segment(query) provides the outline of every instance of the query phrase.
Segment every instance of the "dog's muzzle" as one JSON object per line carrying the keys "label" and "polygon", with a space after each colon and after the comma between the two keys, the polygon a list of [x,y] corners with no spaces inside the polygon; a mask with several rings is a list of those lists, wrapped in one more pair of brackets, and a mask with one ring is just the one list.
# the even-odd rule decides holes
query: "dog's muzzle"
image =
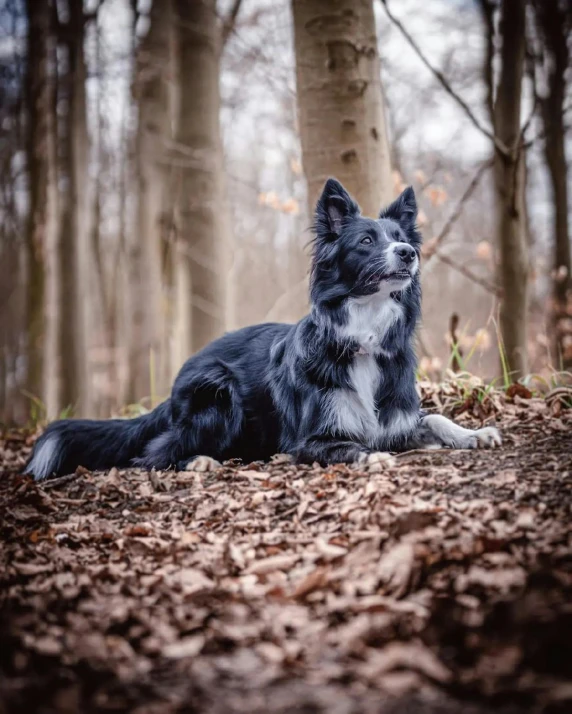
{"label": "dog's muzzle", "polygon": [[399,260],[405,265],[409,265],[414,261],[416,256],[415,251],[410,245],[403,243],[399,243],[392,247],[394,252]]}
{"label": "dog's muzzle", "polygon": [[410,245],[406,243],[397,242],[390,245],[387,250],[387,268],[386,279],[409,279],[417,272],[418,266],[417,256],[414,248]]}

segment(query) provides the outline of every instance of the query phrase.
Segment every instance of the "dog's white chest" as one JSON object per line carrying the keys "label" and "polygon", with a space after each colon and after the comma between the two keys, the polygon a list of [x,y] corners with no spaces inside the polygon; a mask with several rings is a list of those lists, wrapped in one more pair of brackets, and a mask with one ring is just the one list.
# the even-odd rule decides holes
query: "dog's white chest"
{"label": "dog's white chest", "polygon": [[360,346],[362,352],[378,354],[382,352],[381,344],[391,326],[404,316],[402,305],[389,297],[378,293],[371,296],[352,299],[348,305],[348,320],[341,330],[342,335],[356,341]]}
{"label": "dog's white chest", "polygon": [[411,432],[418,419],[418,414],[409,414],[397,408],[392,414],[390,420],[384,427],[380,423],[375,399],[382,375],[375,355],[384,352],[380,346],[387,332],[395,322],[403,317],[403,310],[401,304],[384,296],[375,295],[364,299],[357,299],[348,306],[348,320],[342,329],[343,335],[356,341],[360,346],[360,350],[354,357],[348,374],[353,388],[335,389],[329,397],[328,409],[331,425],[338,433],[345,434],[372,448],[379,448],[380,443],[386,446],[395,439]]}
{"label": "dog's white chest", "polygon": [[350,377],[353,388],[337,389],[331,394],[330,413],[334,427],[339,432],[353,436],[366,443],[375,443],[381,434],[375,403],[375,397],[380,378],[379,369],[374,355],[370,354],[356,355],[350,370]]}
{"label": "dog's white chest", "polygon": [[331,426],[337,434],[346,435],[371,448],[388,449],[398,440],[411,435],[419,420],[418,411],[409,412],[399,409],[392,409],[389,420],[385,419],[385,426],[380,423],[375,398],[381,378],[374,355],[357,355],[349,371],[354,389],[335,389],[329,397],[328,409]]}

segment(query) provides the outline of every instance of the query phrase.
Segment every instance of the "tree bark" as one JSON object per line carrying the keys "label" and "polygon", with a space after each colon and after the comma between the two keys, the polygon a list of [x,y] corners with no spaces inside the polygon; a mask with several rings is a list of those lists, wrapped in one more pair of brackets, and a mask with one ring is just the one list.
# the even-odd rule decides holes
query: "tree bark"
{"label": "tree bark", "polygon": [[381,206],[390,202],[394,194],[385,119],[373,5],[372,0],[292,0],[294,23],[298,108],[304,170],[307,180],[310,215],[313,215],[315,203],[327,178],[333,176],[340,180],[360,204],[366,215],[377,215]]}
{"label": "tree bark", "polygon": [[525,49],[525,4],[520,0],[503,0],[501,8],[500,31],[502,40],[500,73],[494,109],[495,136],[508,148],[508,156],[496,149],[495,154],[495,182],[497,202],[497,239],[500,252],[500,283],[504,292],[500,310],[500,323],[502,339],[511,379],[515,380],[528,373],[527,344],[528,291],[529,268],[524,205],[524,155],[520,126],[522,83]]}
{"label": "tree bark", "polygon": [[162,309],[163,298],[162,241],[168,202],[166,191],[169,182],[166,161],[166,145],[171,136],[173,121],[169,97],[171,34],[173,30],[172,3],[155,0],[151,6],[149,31],[140,47],[134,84],[134,91],[138,105],[138,126],[135,150],[136,174],[138,185],[138,203],[135,232],[130,253],[131,324],[129,401],[136,401],[149,394],[151,362],[150,355],[154,353],[154,365],[161,374],[157,384],[160,393],[168,388],[165,371],[157,368],[166,362],[167,356],[161,353],[164,345],[163,333],[167,328],[166,311]]}
{"label": "tree bark", "polygon": [[55,193],[56,183],[51,71],[49,66],[50,54],[52,8],[49,0],[27,0],[28,40],[26,91],[27,115],[27,142],[26,146],[29,189],[29,209],[27,229],[26,249],[28,273],[27,278],[27,373],[26,390],[40,400],[45,400],[44,377],[44,358],[46,347],[46,264],[48,248],[54,241]]}
{"label": "tree bark", "polygon": [[65,189],[59,248],[60,266],[59,318],[60,322],[59,344],[61,372],[60,407],[64,409],[72,408],[76,415],[91,416],[91,409],[88,374],[88,348],[86,336],[90,295],[86,265],[89,240],[88,212],[89,202],[89,186],[88,165],[89,143],[86,110],[86,69],[84,52],[85,20],[82,2],[69,1],[68,5],[69,17],[64,30],[64,42],[67,52],[67,72],[63,79],[66,87],[67,109],[64,118],[62,170]]}
{"label": "tree bark", "polygon": [[219,117],[220,104],[219,73],[221,38],[221,28],[217,18],[215,0],[176,0],[179,56],[180,98],[177,142],[171,160],[180,169],[180,177],[176,271],[177,297],[177,325],[183,329],[188,320],[185,314],[185,299],[190,306],[191,336],[183,340],[191,344],[179,344],[179,351],[188,354],[201,348],[224,332],[226,322],[226,282],[228,278],[228,223],[223,185],[222,150]]}
{"label": "tree bark", "polygon": [[544,49],[544,64],[547,74],[547,90],[541,101],[545,138],[544,150],[553,196],[553,267],[554,271],[553,288],[553,349],[554,367],[568,370],[572,365],[572,285],[570,241],[568,219],[568,199],[567,166],[565,147],[564,104],[566,93],[566,73],[569,64],[568,33],[572,20],[572,9],[560,5],[556,2],[536,2],[536,8]]}
{"label": "tree bark", "polygon": [[495,6],[493,0],[477,0],[480,10],[484,28],[485,52],[483,64],[483,79],[486,90],[486,98],[485,103],[490,122],[494,126],[494,63],[495,49],[494,45],[495,25],[494,20]]}

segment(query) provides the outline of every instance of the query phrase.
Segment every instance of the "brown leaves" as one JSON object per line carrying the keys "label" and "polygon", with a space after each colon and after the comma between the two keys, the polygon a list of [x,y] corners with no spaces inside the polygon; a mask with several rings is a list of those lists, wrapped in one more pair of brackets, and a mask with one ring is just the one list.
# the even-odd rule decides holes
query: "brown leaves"
{"label": "brown leaves", "polygon": [[15,562],[11,565],[16,572],[23,575],[34,576],[40,574],[51,572],[54,566],[50,563],[37,563]]}
{"label": "brown leaves", "polygon": [[327,583],[328,569],[321,567],[315,569],[300,582],[295,589],[293,595],[294,599],[303,599],[308,595],[313,592],[324,587]]}
{"label": "brown leaves", "polygon": [[[204,464],[204,468],[177,473],[113,469],[106,474],[81,473],[49,490],[13,474],[0,481],[3,538],[0,548],[0,645],[10,669],[0,671],[5,691],[32,691],[39,670],[45,710],[56,710],[69,693],[71,712],[83,708],[172,712],[191,705],[199,711],[233,712],[238,690],[244,710],[274,712],[297,710],[377,712],[387,697],[448,698],[453,690],[471,696],[523,697],[535,704],[545,701],[549,691],[566,704],[568,672],[565,663],[572,582],[566,569],[570,558],[571,410],[563,409],[555,419],[545,400],[516,390],[513,395],[489,394],[490,409],[506,440],[500,451],[418,451],[380,460],[367,468],[298,466],[282,454],[267,464]],[[423,384],[424,400],[440,410],[472,398],[460,420],[474,425],[475,404],[486,404],[478,384],[455,384],[439,390]],[[553,651],[563,652],[560,669],[538,662],[554,662]],[[452,702],[450,711],[464,711],[465,703]],[[7,465],[17,462],[12,445]]]}
{"label": "brown leaves", "polygon": [[384,554],[381,559],[378,566],[378,575],[383,592],[392,594],[396,597],[401,597],[407,592],[413,572],[415,556],[413,544],[409,542],[399,542]]}
{"label": "brown leaves", "polygon": [[403,669],[416,671],[431,679],[444,684],[452,680],[453,675],[428,648],[418,641],[414,640],[408,643],[397,642],[388,644],[385,648],[373,655],[368,670],[369,677],[375,678],[383,675],[388,672]]}
{"label": "brown leaves", "polygon": [[526,387],[519,383],[512,383],[506,391],[506,397],[513,400],[516,395],[522,399],[531,399],[533,395],[531,391]]}
{"label": "brown leaves", "polygon": [[272,556],[258,560],[251,564],[247,570],[247,572],[259,575],[265,575],[277,571],[288,570],[299,560],[299,556],[295,554],[289,555],[285,554]]}

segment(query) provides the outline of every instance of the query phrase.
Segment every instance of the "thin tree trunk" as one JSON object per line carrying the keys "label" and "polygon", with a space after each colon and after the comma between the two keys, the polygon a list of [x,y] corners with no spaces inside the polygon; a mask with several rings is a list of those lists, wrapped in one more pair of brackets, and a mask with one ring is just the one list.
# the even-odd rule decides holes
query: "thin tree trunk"
{"label": "thin tree trunk", "polygon": [[[167,384],[170,385],[178,372],[182,363],[189,357],[189,351],[179,360],[175,349],[177,342],[175,329],[177,315],[176,282],[177,261],[176,257],[177,241],[177,216],[181,178],[178,168],[168,161],[164,189],[164,200],[161,230],[162,256],[161,256],[164,299],[167,314],[166,329],[163,333],[163,342],[162,353],[169,356],[164,365]],[[169,53],[169,75],[167,99],[169,106],[170,126],[169,137],[173,139],[178,136],[178,124],[180,116],[180,104],[179,41],[179,32],[175,31],[175,17],[174,1],[170,0],[173,27],[170,34]],[[190,338],[179,341],[179,344],[190,345]],[[190,316],[186,326],[190,332]],[[188,300],[189,289],[186,294]]]}
{"label": "thin tree trunk", "polygon": [[556,2],[537,2],[536,7],[546,55],[544,65],[547,71],[547,93],[541,100],[545,139],[545,155],[553,196],[553,215],[554,265],[553,297],[554,361],[557,368],[569,369],[572,364],[572,293],[571,257],[568,218],[568,198],[567,165],[565,149],[564,104],[566,93],[566,73],[569,64],[568,29],[572,21],[572,9],[562,7]]}
{"label": "thin tree trunk", "polygon": [[57,54],[58,44],[57,27],[57,11],[55,3],[50,2],[51,15],[50,38],[48,49],[48,63],[50,67],[50,84],[47,111],[48,131],[48,181],[47,185],[49,209],[46,233],[46,248],[47,252],[45,297],[47,310],[46,329],[46,341],[44,359],[44,401],[48,418],[52,419],[58,416],[61,408],[60,395],[61,376],[60,353],[60,314],[61,302],[59,298],[61,285],[59,247],[62,216],[58,183],[58,115],[57,111],[58,89],[58,63]]}
{"label": "thin tree trunk", "polygon": [[177,0],[180,88],[178,137],[172,160],[180,169],[180,188],[177,272],[178,326],[183,327],[182,320],[186,321],[185,306],[181,304],[186,290],[191,312],[191,344],[180,345],[186,353],[198,350],[223,333],[226,323],[226,283],[228,279],[228,223],[223,184],[222,147],[219,118],[220,105],[219,72],[221,41],[221,28],[217,18],[215,0]]}
{"label": "thin tree trunk", "polygon": [[366,215],[377,215],[381,206],[393,198],[393,189],[380,74],[380,65],[372,0],[292,0],[294,23],[298,108],[304,170],[308,185],[308,197],[311,214],[324,182],[330,175],[338,178],[357,199]]}
{"label": "thin tree trunk", "polygon": [[502,40],[500,76],[494,108],[495,134],[511,153],[509,157],[497,150],[495,154],[495,181],[497,200],[497,238],[500,251],[500,280],[503,291],[500,313],[500,324],[505,353],[512,379],[516,379],[528,373],[527,345],[528,289],[529,268],[524,206],[524,156],[520,126],[522,85],[525,48],[525,4],[520,0],[503,0],[501,8],[500,32]]}
{"label": "thin tree trunk", "polygon": [[483,64],[483,79],[486,90],[486,106],[490,122],[494,127],[494,63],[495,49],[494,42],[495,30],[494,19],[495,7],[492,0],[478,0],[484,27],[485,53]]}
{"label": "thin tree trunk", "polygon": [[90,297],[90,287],[87,281],[86,263],[89,238],[88,221],[88,161],[89,143],[86,112],[86,70],[84,52],[85,20],[82,2],[70,1],[65,45],[67,49],[67,90],[68,104],[65,119],[65,155],[62,164],[66,185],[66,202],[63,211],[59,250],[61,274],[60,315],[61,408],[72,407],[77,415],[90,416],[91,408],[88,379],[87,320],[87,310]]}
{"label": "thin tree trunk", "polygon": [[51,34],[51,9],[49,0],[27,0],[28,42],[26,89],[27,113],[27,165],[29,185],[29,209],[26,245],[28,274],[27,279],[27,372],[26,390],[40,400],[45,398],[43,381],[46,332],[46,317],[45,294],[47,245],[49,238],[47,232],[51,225],[50,214],[55,208],[49,201],[54,197],[49,183],[54,181],[53,168],[53,153],[50,149],[50,143],[53,139],[51,123],[51,84],[49,62],[49,46]]}
{"label": "thin tree trunk", "polygon": [[562,112],[555,109],[551,112],[552,122],[550,129],[546,122],[547,131],[545,146],[545,154],[553,192],[554,278],[553,288],[554,300],[555,368],[569,369],[572,364],[572,330],[570,326],[572,319],[572,299],[571,260],[568,224],[568,196],[567,165],[565,153],[564,129],[562,119]]}
{"label": "thin tree trunk", "polygon": [[[105,91],[101,77],[97,83],[96,92],[93,102],[94,125],[91,138],[92,144],[95,148],[93,155],[93,177],[90,213],[90,252],[93,259],[94,275],[99,301],[103,331],[104,348],[107,354],[106,365],[107,389],[99,395],[94,408],[97,415],[109,415],[112,409],[118,405],[119,389],[115,322],[117,305],[112,302],[116,290],[110,276],[109,264],[116,270],[118,260],[106,260],[107,247],[102,240],[103,201],[105,177],[104,172],[107,167],[109,153],[104,146],[105,109],[102,102]],[[95,41],[93,65],[96,71],[101,71],[102,63],[102,29],[99,23],[99,5],[94,18],[95,30]]]}
{"label": "thin tree trunk", "polygon": [[[167,356],[160,353],[164,342],[162,333],[166,328],[166,315],[162,307],[162,232],[167,200],[165,189],[168,184],[168,173],[166,163],[166,145],[171,133],[172,119],[169,99],[170,49],[173,21],[171,3],[154,1],[151,9],[149,31],[140,48],[134,86],[138,104],[138,130],[135,150],[136,174],[138,185],[138,203],[135,234],[130,257],[130,287],[132,291],[132,330],[130,350],[130,400],[135,401],[149,393],[151,363],[150,356],[154,352],[155,364],[166,362]],[[166,373],[162,370],[159,391],[166,390]]]}

